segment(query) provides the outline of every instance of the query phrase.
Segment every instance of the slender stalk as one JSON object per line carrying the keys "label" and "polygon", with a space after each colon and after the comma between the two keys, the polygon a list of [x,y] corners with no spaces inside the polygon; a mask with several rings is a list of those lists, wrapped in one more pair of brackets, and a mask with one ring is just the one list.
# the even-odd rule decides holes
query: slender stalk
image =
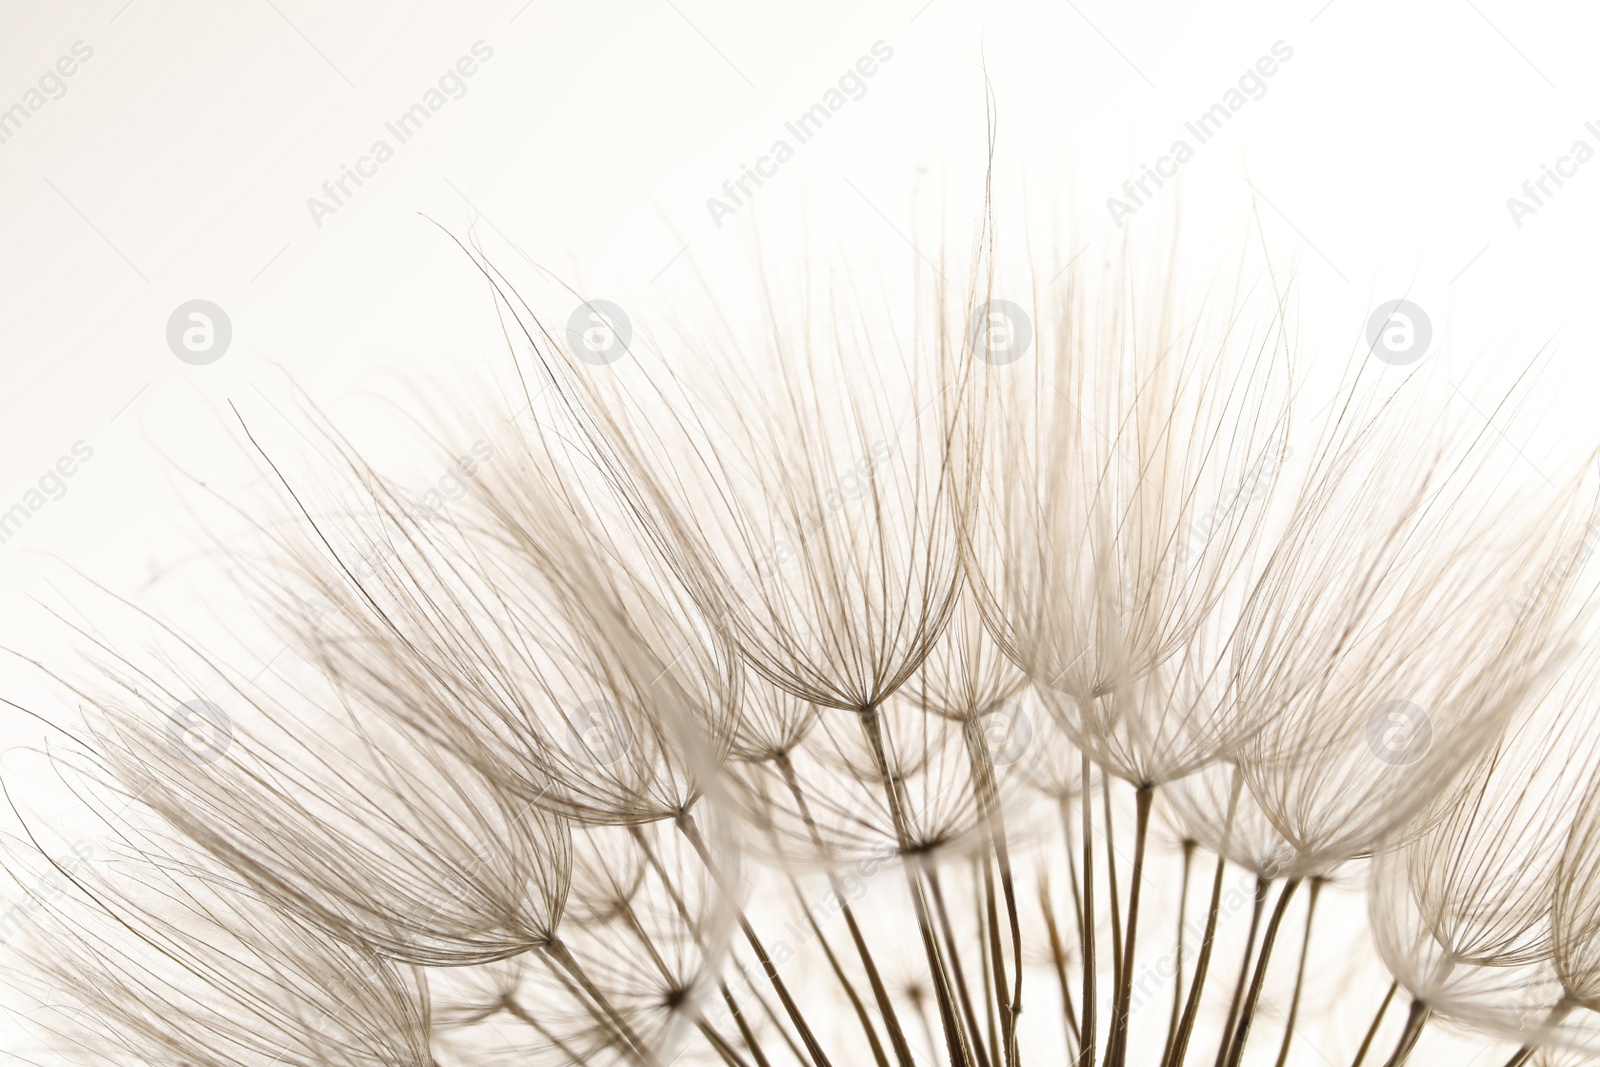
{"label": "slender stalk", "polygon": [[706,868],[712,875],[728,904],[735,910],[740,927],[770,984],[777,993],[781,1003],[804,1044],[815,1067],[831,1067],[831,1062],[819,1043],[774,963],[731,888],[725,884],[724,873],[712,858],[691,814],[685,811],[675,820],[677,827],[689,842]]}
{"label": "slender stalk", "polygon": [[1095,1057],[1096,990],[1095,985],[1096,959],[1096,932],[1095,927],[1091,763],[1086,753],[1081,759],[1083,786],[1081,799],[1083,866],[1083,992],[1078,1067],[1094,1067]]}
{"label": "slender stalk", "polygon": [[804,1052],[796,1042],[766,997],[762,995],[757,985],[750,980],[746,967],[742,962],[735,961],[744,980],[746,987],[766,1018],[785,1043],[796,1063],[803,1063],[806,1057]]}
{"label": "slender stalk", "polygon": [[880,1067],[888,1067],[888,1060],[865,1005],[843,968],[820,925],[805,900],[799,885],[793,874],[786,871],[788,881],[806,919],[834,974],[856,1014],[871,1049],[875,1063]]}
{"label": "slender stalk", "polygon": [[1229,1008],[1221,1034],[1214,1067],[1224,1067],[1232,1042],[1234,1032],[1251,972],[1251,962],[1254,957],[1256,942],[1271,882],[1259,875],[1256,879],[1251,917]]}
{"label": "slender stalk", "polygon": [[[856,950],[865,970],[879,1013],[885,1024],[899,1067],[912,1067],[914,1063],[908,1042],[889,993],[852,908],[835,871],[829,866],[825,866],[827,876]],[[806,826],[814,847],[821,853],[823,849],[823,841],[811,813],[792,763],[786,755],[780,755],[776,761]]]}
{"label": "slender stalk", "polygon": [[1126,1059],[1126,1045],[1132,993],[1136,944],[1148,827],[1153,796],[1153,785],[1141,784],[1136,789],[1135,846],[1131,874],[1125,943],[1122,952],[1121,979],[1113,1011],[1113,1033],[1107,1062],[1113,1067],[1123,1067]]}
{"label": "slender stalk", "polygon": [[912,901],[944,1033],[949,1062],[954,1067],[972,1067],[973,1057],[961,1020],[957,1016],[951,993],[949,972],[941,955],[915,861],[909,851],[911,839],[897,780],[888,766],[881,718],[876,708],[869,706],[861,709],[858,716],[870,746],[876,769],[882,780],[899,848],[902,869]]}
{"label": "slender stalk", "polygon": [[1243,784],[1242,774],[1236,767],[1233,774],[1223,836],[1219,849],[1207,919],[1195,971],[1176,1039],[1168,1056],[1164,1059],[1163,1067],[1181,1067],[1185,1059],[1209,965],[1219,913],[1227,851],[1230,841],[1238,800]]}
{"label": "slender stalk", "polygon": [[1066,963],[1066,951],[1060,936],[1059,928],[1051,901],[1047,871],[1041,870],[1039,876],[1039,893],[1041,909],[1046,927],[1053,962],[1062,996],[1067,1048],[1066,1063],[1076,1058],[1076,1045],[1078,1025]]}
{"label": "slender stalk", "polygon": [[1385,1063],[1385,1067],[1399,1067],[1406,1062],[1415,1046],[1432,1011],[1420,1000],[1413,999],[1407,1017],[1405,1025],[1393,1052]]}
{"label": "slender stalk", "polygon": [[[720,991],[726,1005],[735,1020],[735,1024],[746,1047],[757,1060],[759,1067],[772,1067],[761,1048],[759,1041],[746,1020],[743,1012],[726,983],[721,982]],[[699,1021],[702,1027],[708,1026],[703,1019]],[[715,1035],[720,1039],[720,1034]]]}
{"label": "slender stalk", "polygon": [[970,993],[969,985],[962,962],[954,931],[947,908],[941,882],[933,865],[928,863],[925,876],[932,894],[934,909],[942,931],[953,974],[955,986],[968,1029],[974,1036],[973,1045],[978,1067],[989,1067],[991,1062],[982,1041],[976,1040],[976,1036],[981,1032]]}
{"label": "slender stalk", "polygon": [[1177,916],[1176,959],[1172,1007],[1162,1060],[1169,1056],[1175,1039],[1182,1005],[1185,920],[1193,856],[1197,844],[1194,840],[1186,838],[1182,843],[1182,870],[1179,907]]}
{"label": "slender stalk", "polygon": [[[750,1067],[749,1062],[739,1055],[735,1048],[702,1018],[696,1018],[694,1025],[728,1067]],[[746,1040],[747,1046],[759,1054],[757,1049]],[[767,1063],[763,1058],[760,1063]]]}
{"label": "slender stalk", "polygon": [[1059,803],[1063,827],[1070,886],[1074,907],[1074,916],[1081,955],[1085,942],[1085,929],[1083,903],[1078,874],[1078,851],[1073,837],[1069,806],[1068,802],[1064,799]]}
{"label": "slender stalk", "polygon": [[505,996],[500,1003],[501,1009],[534,1030],[575,1063],[582,1062],[582,1057],[561,1038],[552,1032],[516,1000],[510,996]]}
{"label": "slender stalk", "polygon": [[555,938],[546,945],[544,950],[547,956],[562,968],[577,984],[605,1017],[608,1022],[635,1052],[636,1057],[653,1067],[659,1067],[659,1060],[610,1003],[608,998],[594,984],[560,938]]}
{"label": "slender stalk", "polygon": [[1385,1014],[1398,989],[1398,980],[1392,982],[1376,1013],[1352,1062],[1351,1067],[1361,1067],[1367,1053],[1379,1029]]}
{"label": "slender stalk", "polygon": [[1003,951],[999,938],[999,930],[993,876],[985,861],[974,866],[974,894],[980,943],[989,945],[990,955],[980,952],[991,1058],[998,1064],[1003,1063],[1003,1055],[1011,1055],[1013,1050],[1007,1038],[1008,1026],[1005,1000],[1006,977]]}
{"label": "slender stalk", "polygon": [[1291,878],[1285,882],[1272,915],[1263,934],[1262,942],[1250,988],[1240,1016],[1237,1029],[1226,1067],[1238,1067],[1250,1032],[1254,1014],[1264,985],[1265,976],[1277,935],[1291,899],[1301,882],[1300,878]]}
{"label": "slender stalk", "polygon": [[1275,1067],[1286,1067],[1293,1039],[1300,1004],[1317,900],[1324,881],[1322,878],[1313,878],[1310,884],[1304,934],[1289,1010],[1285,1022],[1284,1035]]}
{"label": "slender stalk", "polygon": [[[1113,991],[1120,990],[1123,979],[1123,955],[1124,941],[1119,883],[1117,872],[1116,838],[1109,775],[1102,774],[1101,789],[1105,820],[1106,862],[1109,901],[1111,913],[1112,939]],[[1109,1065],[1115,1041],[1115,1014],[1113,1013],[1112,1028],[1108,1034],[1107,1056],[1104,1062]]]}
{"label": "slender stalk", "polygon": [[[988,757],[988,748],[978,730],[978,720],[969,717],[964,725],[969,758],[977,788],[976,792],[988,826],[1006,905],[1009,934],[1012,942],[1015,982],[1008,997],[996,997],[1000,1009],[1007,1067],[1016,1067],[1018,1055],[1016,1018],[1021,1009],[1023,971],[1020,920],[1003,812],[994,778],[994,768]],[[1006,986],[1005,967],[999,952],[998,934],[992,934],[992,943],[996,954],[994,965],[998,990]]]}

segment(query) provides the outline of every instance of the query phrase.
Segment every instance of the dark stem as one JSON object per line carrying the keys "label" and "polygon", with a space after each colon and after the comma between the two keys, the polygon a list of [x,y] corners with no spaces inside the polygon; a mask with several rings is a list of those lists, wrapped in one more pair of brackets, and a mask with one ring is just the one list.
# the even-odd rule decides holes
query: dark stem
{"label": "dark stem", "polygon": [[948,1057],[952,1067],[973,1067],[972,1052],[952,999],[949,974],[941,955],[915,861],[909,852],[911,837],[899,791],[898,779],[889,769],[880,714],[874,706],[861,708],[858,715],[870,747],[877,772],[881,777],[899,848],[902,869],[912,901],[944,1034]]}
{"label": "dark stem", "polygon": [[[749,1063],[707,1022],[702,1018],[697,1018],[694,1025],[728,1067],[749,1067]],[[746,1044],[754,1052],[758,1051],[746,1038]],[[762,1058],[761,1063],[767,1062]]]}
{"label": "dark stem", "polygon": [[[867,975],[879,1013],[883,1019],[900,1067],[913,1067],[914,1062],[907,1039],[879,970],[854,913],[853,909],[832,866],[825,865],[830,886],[839,904],[853,943]],[[791,762],[787,756],[779,756],[776,761],[796,802],[814,846],[820,854],[825,852],[820,832],[812,817]]]}
{"label": "dark stem", "polygon": [[1393,1052],[1386,1062],[1384,1067],[1399,1067],[1407,1061],[1418,1040],[1431,1012],[1423,1002],[1413,999],[1404,1028]]}
{"label": "dark stem", "polygon": [[1323,883],[1323,878],[1312,878],[1310,885],[1304,934],[1290,1006],[1285,1022],[1284,1035],[1275,1067],[1286,1067],[1295,1030],[1312,933],[1312,927],[1317,900]]}
{"label": "dark stem", "polygon": [[501,1008],[509,1014],[534,1030],[575,1063],[582,1062],[582,1057],[563,1040],[542,1024],[517,1001],[507,995],[500,1003]]}
{"label": "dark stem", "polygon": [[1062,995],[1067,1051],[1066,1061],[1070,1063],[1076,1056],[1076,1045],[1078,1024],[1066,965],[1067,959],[1051,900],[1047,874],[1041,869],[1039,888],[1040,903],[1050,944],[1052,959]]}
{"label": "dark stem", "polygon": [[[720,991],[726,1005],[735,1020],[735,1024],[746,1047],[757,1060],[759,1067],[771,1067],[753,1031],[745,1018],[742,1010],[725,982],[720,982]],[[698,1023],[702,1028],[704,1034],[709,1025],[701,1018]],[[719,1040],[721,1035],[711,1031]]]}
{"label": "dark stem", "polygon": [[1350,1067],[1360,1067],[1379,1029],[1385,1014],[1398,989],[1398,980],[1392,982],[1376,1013],[1368,1029],[1352,1063]]}
{"label": "dark stem", "polygon": [[796,1062],[803,1064],[806,1056],[765,996],[761,992],[757,984],[750,979],[747,969],[741,961],[734,960],[740,974],[744,979],[746,989],[762,1010],[763,1014],[772,1025],[773,1029],[782,1039]]}
{"label": "dark stem", "polygon": [[[988,757],[988,748],[977,731],[977,721],[969,718],[966,724],[969,759],[977,785],[978,800],[985,813],[1000,875],[1002,890],[1006,905],[1008,928],[1012,943],[1015,983],[1008,998],[998,997],[1006,1046],[1005,1061],[1008,1067],[1016,1067],[1018,1054],[1017,1043],[1017,1015],[1021,1010],[1023,972],[1020,921],[1003,812],[994,776],[994,768]],[[998,936],[993,934],[996,948],[995,967],[998,990],[1006,985],[1005,968],[998,951]]]}
{"label": "dark stem", "polygon": [[1228,1060],[1228,1067],[1238,1067],[1249,1035],[1254,1015],[1264,984],[1265,977],[1277,935],[1291,899],[1301,882],[1300,878],[1291,878],[1285,882],[1274,910],[1265,930],[1249,992],[1241,1013],[1237,1030]]}
{"label": "dark stem", "polygon": [[1256,940],[1270,887],[1270,882],[1259,875],[1256,879],[1252,912],[1245,945],[1225,1022],[1221,1034],[1214,1067],[1224,1067],[1229,1052],[1251,970],[1251,964],[1256,946]]}
{"label": "dark stem", "polygon": [[[1116,840],[1109,774],[1102,773],[1102,799],[1105,819],[1106,865],[1108,880],[1108,892],[1111,915],[1111,928],[1113,976],[1113,991],[1120,991],[1123,979],[1123,955],[1124,941],[1119,883],[1117,872]],[[1107,1055],[1103,1062],[1110,1066],[1115,1044],[1115,1013],[1113,1012],[1112,1027],[1108,1035]]]}
{"label": "dark stem", "polygon": [[561,940],[557,937],[545,946],[546,955],[560,966],[578,985],[605,1017],[607,1021],[634,1051],[635,1057],[654,1067],[659,1067],[659,1061],[611,1004],[602,991],[597,988]]}
{"label": "dark stem", "polygon": [[1162,1060],[1169,1056],[1175,1039],[1182,1004],[1184,941],[1186,910],[1193,854],[1197,843],[1191,839],[1185,839],[1182,843],[1183,854],[1179,909],[1177,917],[1176,952],[1176,966],[1174,978],[1173,1003]]}
{"label": "dark stem", "polygon": [[929,863],[926,867],[926,876],[933,900],[935,913],[940,924],[953,974],[954,983],[969,1032],[974,1036],[973,1045],[978,1067],[989,1067],[990,1061],[983,1042],[975,1039],[981,1031],[973,1005],[968,982],[947,908],[941,882],[933,865]]}
{"label": "dark stem", "polygon": [[1244,778],[1236,767],[1233,773],[1223,837],[1219,847],[1206,925],[1188,996],[1176,1039],[1168,1056],[1164,1058],[1163,1067],[1180,1067],[1184,1062],[1205,983],[1219,914],[1227,852],[1231,838],[1233,823]]}
{"label": "dark stem", "polygon": [[807,905],[797,881],[792,873],[788,875],[788,881],[812,931],[842,989],[854,1010],[870,1046],[875,1063],[880,1067],[888,1067],[888,1060],[865,1005],[843,968],[820,925]]}
{"label": "dark stem", "polygon": [[1125,942],[1122,953],[1121,978],[1113,1013],[1113,1034],[1107,1061],[1112,1067],[1123,1067],[1126,1059],[1126,1046],[1132,993],[1137,933],[1148,827],[1153,795],[1153,785],[1141,784],[1136,789],[1135,847],[1132,865]]}
{"label": "dark stem", "polygon": [[831,1062],[813,1033],[756,931],[750,922],[732,889],[726,884],[723,871],[713,860],[691,814],[685,811],[674,822],[689,842],[721,891],[725,901],[735,910],[739,924],[769,983],[777,993],[786,1013],[799,1035],[815,1067],[831,1067]]}
{"label": "dark stem", "polygon": [[[999,940],[997,910],[993,878],[986,862],[980,862],[974,869],[974,899],[980,946],[987,944],[991,950],[989,956],[980,952],[991,1058],[997,1064],[1003,1063],[1002,1046],[1010,1052],[1010,1045],[1003,1045],[1006,1026],[1003,1001],[1006,982],[1003,950]],[[997,1021],[997,1006],[1002,1014]]]}
{"label": "dark stem", "polygon": [[1091,765],[1088,755],[1084,754],[1081,759],[1083,786],[1081,802],[1083,863],[1083,967],[1082,1026],[1079,1038],[1078,1067],[1094,1067],[1096,1032],[1096,990],[1095,985],[1096,957],[1096,932],[1095,925]]}

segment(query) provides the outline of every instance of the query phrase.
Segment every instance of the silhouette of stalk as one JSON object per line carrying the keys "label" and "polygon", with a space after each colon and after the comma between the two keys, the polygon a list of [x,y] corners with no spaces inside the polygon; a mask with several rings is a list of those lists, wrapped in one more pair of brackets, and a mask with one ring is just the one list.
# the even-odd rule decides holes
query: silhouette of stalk
{"label": "silhouette of stalk", "polygon": [[1284,1035],[1275,1067],[1286,1067],[1298,1016],[1317,900],[1324,882],[1322,878],[1313,877],[1309,890],[1305,929],[1290,1006],[1285,1022]]}
{"label": "silhouette of stalk", "polygon": [[1292,878],[1285,883],[1263,935],[1261,948],[1257,960],[1248,995],[1242,1010],[1226,1067],[1238,1067],[1250,1032],[1254,1014],[1264,985],[1265,974],[1268,967],[1276,938],[1290,901],[1301,882],[1300,878]]}
{"label": "silhouette of stalk", "polygon": [[674,821],[717,884],[729,906],[735,909],[740,927],[745,937],[801,1039],[815,1067],[831,1067],[831,1062],[817,1040],[792,994],[732,890],[725,882],[724,873],[712,858],[691,814],[684,812]]}
{"label": "silhouette of stalk", "polygon": [[1431,1015],[1431,1010],[1422,1001],[1413,999],[1407,1017],[1406,1022],[1394,1049],[1383,1067],[1399,1067],[1407,1061],[1415,1046],[1428,1019]]}
{"label": "silhouette of stalk", "polygon": [[1176,948],[1176,963],[1174,977],[1173,1002],[1162,1060],[1169,1056],[1175,1039],[1182,1005],[1185,919],[1193,855],[1196,845],[1194,840],[1185,837],[1182,843],[1182,870],[1177,919]]}
{"label": "silhouette of stalk", "polygon": [[1242,774],[1236,767],[1233,774],[1223,835],[1219,846],[1206,925],[1193,979],[1176,1040],[1169,1055],[1164,1062],[1163,1067],[1181,1067],[1185,1059],[1209,965],[1220,908],[1227,850],[1231,839],[1234,819],[1243,782]]}
{"label": "silhouette of stalk", "polygon": [[1378,1031],[1389,1006],[1399,988],[1398,980],[1393,980],[1385,996],[1380,1004],[1352,1062],[1351,1067],[1361,1067],[1363,1062]]}
{"label": "silhouette of stalk", "polygon": [[1226,1018],[1221,1034],[1214,1067],[1223,1067],[1228,1055],[1251,972],[1251,964],[1256,948],[1256,941],[1270,886],[1269,880],[1258,876],[1255,882],[1251,918],[1248,928],[1246,940]]}
{"label": "silhouette of stalk", "polygon": [[937,938],[918,874],[917,864],[908,851],[911,840],[897,778],[890,770],[885,747],[881,718],[876,707],[868,706],[860,710],[859,719],[872,753],[876,770],[882,782],[898,841],[902,869],[910,893],[934,988],[935,998],[944,1032],[949,1059],[953,1067],[972,1067],[973,1055],[952,999],[949,972],[940,952]]}
{"label": "silhouette of stalk", "polygon": [[1094,1067],[1095,1055],[1096,970],[1095,947],[1096,940],[1095,927],[1091,769],[1090,757],[1085,753],[1081,758],[1081,772],[1083,783],[1081,798],[1083,864],[1083,970],[1082,1029],[1080,1033],[1078,1067]]}
{"label": "silhouette of stalk", "polygon": [[[974,1008],[954,929],[949,916],[941,883],[936,871],[930,863],[926,868],[925,875],[933,898],[934,908],[946,944],[955,986],[968,1029],[975,1036],[982,1031]],[[973,1047],[978,1067],[989,1067],[990,1060],[983,1043],[974,1036]]]}
{"label": "silhouette of stalk", "polygon": [[860,1022],[873,1054],[874,1060],[878,1067],[888,1067],[888,1061],[865,1005],[846,974],[823,930],[807,905],[803,894],[795,877],[786,870],[786,877],[806,919],[823,952],[831,970],[836,977]]}
{"label": "silhouette of stalk", "polygon": [[[865,970],[880,1015],[883,1019],[900,1067],[913,1067],[912,1055],[901,1024],[878,967],[857,920],[852,907],[832,866],[824,864],[825,871],[859,957]],[[814,847],[822,854],[824,850],[822,838],[813,818],[791,761],[787,755],[779,755],[775,761],[796,803]]]}
{"label": "silhouette of stalk", "polygon": [[1066,962],[1065,946],[1062,940],[1051,899],[1047,872],[1041,868],[1039,875],[1039,899],[1051,950],[1052,961],[1062,995],[1067,1051],[1066,1063],[1076,1059],[1078,1024]]}
{"label": "silhouette of stalk", "polygon": [[1126,1060],[1126,1045],[1129,1020],[1144,863],[1153,793],[1153,787],[1146,783],[1136,787],[1135,851],[1132,864],[1125,943],[1123,947],[1120,983],[1113,1011],[1113,1034],[1107,1062],[1113,1067],[1123,1067]]}

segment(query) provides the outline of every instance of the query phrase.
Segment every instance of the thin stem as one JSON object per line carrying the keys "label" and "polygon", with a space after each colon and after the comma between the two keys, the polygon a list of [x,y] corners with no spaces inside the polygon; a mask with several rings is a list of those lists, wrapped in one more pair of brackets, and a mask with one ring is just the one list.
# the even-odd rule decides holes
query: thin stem
{"label": "thin stem", "polygon": [[[745,1018],[743,1012],[726,983],[721,982],[720,991],[726,1005],[735,1020],[735,1024],[740,1033],[741,1039],[758,1062],[759,1067],[771,1067],[756,1037]],[[701,1018],[700,1025],[705,1026],[709,1025]],[[715,1035],[720,1039],[720,1034]]]}
{"label": "thin stem", "polygon": [[789,1032],[789,1028],[784,1026],[777,1013],[766,997],[762,995],[757,985],[750,980],[745,964],[736,960],[735,962],[750,994],[762,1010],[763,1014],[783,1040],[797,1064],[803,1063],[806,1056]]}
{"label": "thin stem", "polygon": [[[954,982],[969,1031],[975,1036],[981,1032],[972,1001],[970,990],[946,904],[941,882],[933,865],[928,863],[925,874],[932,894],[935,912],[940,924],[954,977]],[[975,1039],[973,1043],[978,1067],[989,1067],[990,1061],[982,1042]]]}
{"label": "thin stem", "polygon": [[876,769],[882,780],[898,843],[902,869],[911,898],[930,973],[945,1039],[949,1061],[953,1067],[972,1067],[972,1053],[952,999],[949,973],[942,958],[915,862],[909,851],[911,837],[898,787],[898,780],[889,768],[881,719],[876,707],[861,708],[858,716],[872,752]]}
{"label": "thin stem", "polygon": [[635,1052],[636,1057],[653,1067],[659,1067],[659,1060],[610,1003],[608,999],[594,984],[561,940],[557,938],[550,941],[545,947],[545,953],[571,977],[600,1011],[609,1023]]}
{"label": "thin stem", "polygon": [[1246,940],[1226,1018],[1221,1034],[1214,1067],[1224,1067],[1231,1044],[1251,971],[1251,963],[1256,949],[1256,940],[1270,887],[1270,881],[1258,875],[1255,882],[1252,912]]}
{"label": "thin stem", "polygon": [[[1020,920],[1004,817],[987,745],[979,731],[977,718],[968,717],[964,731],[968,745],[969,760],[977,787],[977,795],[988,825],[1006,905],[1008,927],[1013,949],[1015,983],[1008,998],[998,997],[1006,1048],[1005,1061],[1008,1067],[1017,1067],[1017,1016],[1021,1009],[1023,971]],[[998,990],[1006,986],[1005,967],[999,953],[998,934],[992,934],[995,956],[994,966]]]}
{"label": "thin stem", "polygon": [[1060,803],[1060,809],[1063,826],[1070,886],[1074,907],[1074,916],[1081,954],[1085,941],[1085,930],[1083,904],[1078,872],[1078,852],[1073,837],[1069,806],[1069,802],[1063,798]]}
{"label": "thin stem", "polygon": [[1164,1060],[1163,1067],[1182,1067],[1195,1021],[1209,965],[1219,913],[1226,859],[1239,797],[1243,784],[1242,773],[1235,767],[1233,774],[1223,836],[1219,848],[1207,918],[1200,951],[1177,1037],[1169,1054]]}
{"label": "thin stem", "polygon": [[1067,969],[1067,958],[1051,900],[1047,872],[1041,869],[1039,876],[1039,893],[1041,909],[1046,927],[1054,967],[1061,990],[1067,1047],[1067,1063],[1075,1058],[1078,1024]]}
{"label": "thin stem", "polygon": [[989,944],[990,955],[980,954],[991,1057],[997,1065],[1003,1063],[1002,1046],[1006,1049],[1005,1055],[1010,1055],[1012,1048],[1005,1037],[1007,1026],[1005,998],[1006,975],[1002,947],[999,940],[997,910],[993,876],[985,861],[974,866],[974,900],[980,945]]}
{"label": "thin stem", "polygon": [[724,873],[713,860],[691,814],[686,811],[679,815],[675,822],[721,890],[723,897],[736,912],[739,924],[767,979],[777,993],[786,1013],[799,1035],[815,1067],[831,1067],[831,1062],[817,1040],[761,940],[730,887],[725,884]]}
{"label": "thin stem", "polygon": [[1386,1062],[1384,1067],[1399,1067],[1406,1062],[1415,1046],[1428,1019],[1431,1015],[1431,1011],[1422,1001],[1413,999],[1407,1017],[1406,1023],[1393,1052]]}
{"label": "thin stem", "polygon": [[[696,944],[704,954],[711,950],[700,931],[700,925],[692,916],[687,904],[643,829],[638,826],[630,826],[629,832],[664,888],[685,928],[691,931]],[[734,1017],[742,1039],[761,1063],[759,1067],[769,1067],[725,981],[719,983],[719,988],[725,1003]],[[672,970],[654,948],[649,933],[641,926],[630,904],[625,907],[628,919],[641,945],[645,947],[662,978],[672,981]],[[799,1050],[780,1024],[777,1029],[800,1059]],[[767,1009],[766,1002],[754,985],[749,987],[753,996]]]}
{"label": "thin stem", "polygon": [[1177,916],[1176,951],[1176,965],[1174,977],[1173,1003],[1163,1055],[1163,1063],[1170,1054],[1175,1038],[1182,1005],[1184,942],[1186,911],[1195,841],[1187,838],[1182,842],[1183,856],[1179,907]]}
{"label": "thin stem", "polygon": [[[698,1017],[695,1021],[696,1028],[728,1067],[749,1067],[749,1062],[739,1055],[736,1049],[702,1017]],[[757,1051],[746,1039],[747,1046]],[[760,1063],[767,1063],[763,1058]]]}
{"label": "thin stem", "polygon": [[[1120,991],[1123,979],[1123,955],[1124,941],[1119,884],[1117,873],[1116,841],[1110,782],[1110,776],[1102,773],[1101,790],[1105,821],[1106,861],[1109,903],[1111,908],[1113,983],[1113,990]],[[1112,1028],[1108,1036],[1107,1056],[1104,1062],[1110,1065],[1115,1043],[1115,1012],[1113,1012]]]}
{"label": "thin stem", "polygon": [[1148,827],[1153,795],[1153,786],[1141,783],[1136,790],[1135,850],[1132,864],[1125,944],[1123,948],[1121,970],[1122,979],[1117,993],[1113,1017],[1113,1033],[1107,1062],[1113,1067],[1123,1067],[1126,1059],[1126,1045],[1130,1011],[1139,913]]}
{"label": "thin stem", "polygon": [[1081,759],[1081,771],[1083,782],[1081,798],[1083,865],[1083,968],[1082,1025],[1079,1040],[1078,1067],[1094,1067],[1095,1057],[1096,990],[1095,985],[1096,959],[1096,930],[1095,925],[1091,765],[1088,755],[1084,754]]}
{"label": "thin stem", "polygon": [[786,871],[788,881],[806,919],[834,974],[856,1014],[871,1049],[875,1063],[880,1067],[888,1067],[888,1060],[864,1003],[846,974],[823,930],[805,900],[795,875]]}
{"label": "thin stem", "polygon": [[1391,984],[1376,1013],[1352,1062],[1351,1067],[1360,1067],[1379,1029],[1385,1014],[1398,989],[1398,981],[1394,980]]}
{"label": "thin stem", "polygon": [[1275,1067],[1286,1067],[1293,1038],[1295,1032],[1311,938],[1314,915],[1319,894],[1324,882],[1323,878],[1313,878],[1310,884],[1304,934],[1289,1010],[1285,1022],[1284,1035]]}
{"label": "thin stem", "polygon": [[[900,1067],[913,1067],[913,1057],[895,1008],[843,887],[831,865],[824,865],[830,886],[839,904],[853,943],[865,970],[880,1016],[884,1021],[892,1047]],[[824,850],[821,835],[810,812],[792,763],[786,755],[779,755],[776,762],[795,800],[814,846],[821,854]]]}
{"label": "thin stem", "polygon": [[1285,882],[1274,910],[1265,930],[1249,992],[1242,1010],[1227,1067],[1238,1067],[1251,1029],[1254,1013],[1260,997],[1275,941],[1290,900],[1300,884],[1301,878],[1292,878]]}
{"label": "thin stem", "polygon": [[508,995],[501,1000],[500,1008],[534,1030],[575,1063],[582,1062],[583,1058],[562,1039],[542,1024],[516,1000]]}

